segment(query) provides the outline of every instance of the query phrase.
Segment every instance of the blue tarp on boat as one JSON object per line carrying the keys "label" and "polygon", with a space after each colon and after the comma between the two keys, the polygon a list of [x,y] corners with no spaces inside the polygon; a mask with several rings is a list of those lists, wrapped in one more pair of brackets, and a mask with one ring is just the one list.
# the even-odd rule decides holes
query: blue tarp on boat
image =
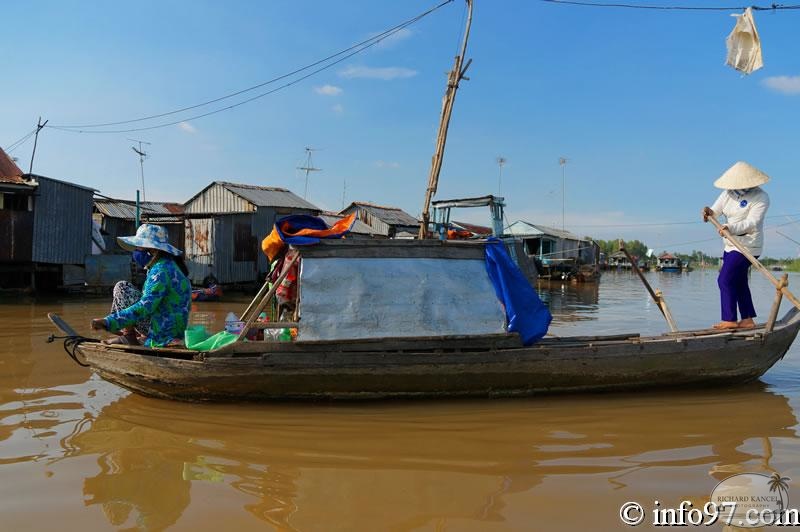
{"label": "blue tarp on boat", "polygon": [[547,307],[541,300],[515,262],[509,256],[502,242],[498,239],[493,238],[488,240],[485,249],[486,269],[493,285],[498,298],[505,308],[509,332],[517,332],[520,336],[524,345],[531,345],[540,339],[546,334],[552,317]]}

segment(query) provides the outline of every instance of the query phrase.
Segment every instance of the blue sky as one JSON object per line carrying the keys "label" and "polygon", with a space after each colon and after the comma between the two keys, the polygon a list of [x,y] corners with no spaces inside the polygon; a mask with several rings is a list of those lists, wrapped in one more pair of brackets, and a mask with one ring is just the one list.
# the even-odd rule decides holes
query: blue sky
{"label": "blue sky", "polygon": [[[711,182],[738,159],[748,161],[773,176],[766,188],[773,200],[767,224],[800,242],[800,225],[784,215],[800,214],[797,151],[800,85],[796,32],[800,11],[755,13],[763,44],[765,68],[747,77],[725,66],[725,39],[736,21],[727,12],[672,12],[578,7],[527,0],[477,0],[468,55],[474,61],[457,97],[437,198],[481,195],[498,192],[497,155],[507,157],[501,190],[507,201],[507,219],[561,226],[561,156],[567,156],[566,228],[598,238],[639,238],[658,250],[719,252],[721,245],[714,237],[711,227],[705,224],[614,226],[695,221],[701,208],[718,196]],[[457,0],[387,41],[303,82],[228,112],[157,130],[109,135],[79,134],[47,129],[40,135],[34,172],[94,187],[107,196],[132,198],[139,183],[138,162],[128,137],[151,141],[145,167],[147,199],[183,202],[214,179],[284,187],[303,195],[303,177],[294,169],[304,161],[304,146],[316,147],[314,163],[324,171],[312,175],[308,199],[326,209],[339,210],[346,180],[345,198],[399,206],[417,216],[421,210],[447,71],[457,50],[464,14],[464,2]],[[6,76],[1,86],[0,146],[7,146],[32,129],[40,115],[54,125],[116,121],[163,112],[215,98],[308,64],[412,17],[436,4],[432,0],[327,2],[278,0],[267,2],[66,2],[6,3],[0,52]],[[769,229],[765,252],[772,256],[797,256],[800,247]],[[32,141],[12,152],[27,171]],[[487,224],[488,213],[473,211],[458,218]],[[729,5],[705,0],[690,5]]]}

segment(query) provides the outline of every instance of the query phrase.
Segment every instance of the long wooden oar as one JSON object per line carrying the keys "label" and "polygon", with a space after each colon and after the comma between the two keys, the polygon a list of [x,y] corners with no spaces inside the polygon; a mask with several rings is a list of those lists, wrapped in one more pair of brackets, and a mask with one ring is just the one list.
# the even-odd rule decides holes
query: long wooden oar
{"label": "long wooden oar", "polygon": [[640,279],[666,320],[670,328],[671,332],[677,332],[678,329],[664,298],[660,290],[653,290],[653,289],[640,270],[637,263],[625,248],[622,239],[619,242],[619,248],[625,255],[631,264],[633,269]]}
{"label": "long wooden oar", "polygon": [[744,246],[732,235],[726,227],[719,223],[715,216],[708,216],[708,220],[714,225],[723,237],[724,237],[746,257],[754,267],[762,273],[796,308],[800,309],[800,302],[788,288],[779,280],[750,253],[748,249]]}

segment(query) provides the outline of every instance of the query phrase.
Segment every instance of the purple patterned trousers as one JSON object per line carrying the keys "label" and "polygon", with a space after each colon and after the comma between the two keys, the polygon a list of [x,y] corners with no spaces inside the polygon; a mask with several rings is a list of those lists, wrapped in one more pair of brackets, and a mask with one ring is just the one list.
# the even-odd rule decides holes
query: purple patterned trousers
{"label": "purple patterned trousers", "polygon": [[742,319],[757,317],[748,284],[748,272],[750,264],[747,258],[736,250],[723,253],[723,265],[719,273],[718,282],[721,298],[721,320],[726,321],[737,322],[737,306]]}

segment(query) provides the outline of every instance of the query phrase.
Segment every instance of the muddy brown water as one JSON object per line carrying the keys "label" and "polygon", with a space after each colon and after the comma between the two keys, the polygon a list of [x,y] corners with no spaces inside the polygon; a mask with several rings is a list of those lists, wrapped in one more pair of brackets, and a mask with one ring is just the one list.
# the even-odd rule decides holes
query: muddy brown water
{"label": "muddy brown water", "polygon": [[[109,302],[97,297],[35,298],[0,294],[0,530],[312,530],[629,530],[618,518],[621,503],[638,500],[648,511],[657,499],[663,508],[687,499],[702,505],[717,482],[736,472],[778,472],[790,478],[789,507],[800,507],[800,440],[797,433],[800,402],[800,343],[757,383],[727,388],[540,397],[530,399],[296,404],[197,405],[143,398],[97,378],[68,359],[59,343],[44,343],[53,330],[45,315],[55,311],[84,333],[90,318],[103,315]],[[629,274],[606,273],[597,287],[552,286],[540,288],[555,316],[552,332],[559,335],[665,331],[666,325],[639,282]],[[703,327],[718,319],[716,271],[684,274],[647,274],[653,284],[662,288],[681,328]],[[192,320],[219,329],[228,310],[240,311],[247,301],[238,296],[219,303],[199,303],[194,307]],[[751,281],[760,317],[766,317],[775,290],[754,274]],[[800,275],[789,280],[800,291]]]}

